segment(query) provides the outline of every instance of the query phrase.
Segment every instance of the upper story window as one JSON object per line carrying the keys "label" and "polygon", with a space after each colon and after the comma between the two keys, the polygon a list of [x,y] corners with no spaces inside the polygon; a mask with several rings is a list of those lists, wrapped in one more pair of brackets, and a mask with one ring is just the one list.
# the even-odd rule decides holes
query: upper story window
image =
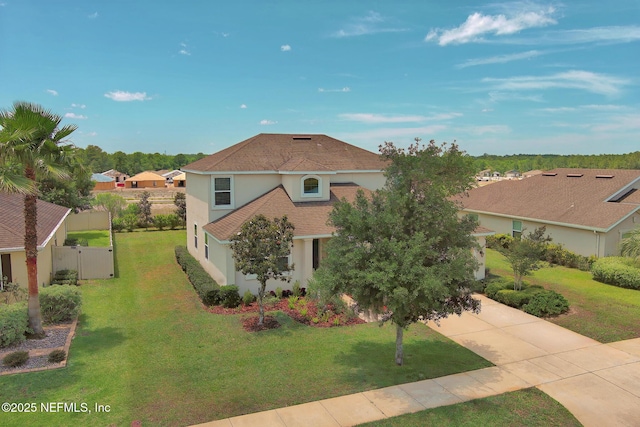
{"label": "upper story window", "polygon": [[302,197],[317,197],[322,195],[321,182],[320,178],[317,176],[306,176],[302,178]]}
{"label": "upper story window", "polygon": [[233,181],[232,177],[215,177],[213,185],[213,208],[233,208]]}

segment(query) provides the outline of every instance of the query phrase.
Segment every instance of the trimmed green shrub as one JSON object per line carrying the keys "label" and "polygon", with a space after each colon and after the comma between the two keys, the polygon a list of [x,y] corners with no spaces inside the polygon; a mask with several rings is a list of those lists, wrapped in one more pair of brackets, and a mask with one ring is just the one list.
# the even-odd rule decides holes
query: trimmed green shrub
{"label": "trimmed green shrub", "polygon": [[592,266],[591,270],[594,280],[604,283],[625,288],[640,290],[640,269],[634,266],[633,261],[627,258],[621,257],[605,257],[597,260]]}
{"label": "trimmed green shrub", "polygon": [[27,303],[25,302],[6,305],[4,304],[0,305],[0,347],[5,347],[15,343],[21,342],[25,340],[25,334],[31,332],[31,331],[28,325],[28,316]]}
{"label": "trimmed green shrub", "polygon": [[5,356],[2,361],[3,365],[9,367],[16,367],[24,365],[28,361],[29,357],[28,351],[16,351],[11,353],[10,353]]}
{"label": "trimmed green shrub", "polygon": [[[176,260],[186,274],[189,280],[193,286],[196,292],[204,304],[208,306],[220,304],[221,300],[220,287],[193,256],[188,251],[186,247],[182,246],[176,246],[175,250]],[[238,295],[238,305],[240,299]]]}
{"label": "trimmed green shrub", "polygon": [[81,246],[88,247],[88,240],[85,238],[66,238],[63,244],[63,246]]}
{"label": "trimmed green shrub", "polygon": [[112,218],[111,225],[113,231],[116,232],[120,232],[124,230],[125,228],[125,224],[123,218],[119,217],[117,218]]}
{"label": "trimmed green shrub", "polygon": [[76,286],[78,279],[78,272],[75,270],[68,270],[60,270],[55,273],[52,283],[52,285],[62,285],[67,284]]}
{"label": "trimmed green shrub", "polygon": [[152,219],[153,225],[161,231],[170,226],[170,221],[167,214],[157,214],[159,215],[155,215]]}
{"label": "trimmed green shrub", "polygon": [[496,235],[486,236],[486,247],[491,249],[500,250],[508,249],[513,241],[513,237],[509,235],[505,234],[494,234]]}
{"label": "trimmed green shrub", "polygon": [[558,293],[552,290],[544,290],[533,295],[527,304],[522,307],[523,310],[528,313],[538,317],[542,317],[561,314],[565,312],[569,309],[569,304],[568,300]]}
{"label": "trimmed green shrub", "polygon": [[512,279],[504,278],[500,277],[500,278],[490,280],[485,287],[485,295],[489,298],[494,299],[497,292],[504,289],[513,289],[514,284]]}
{"label": "trimmed green shrub", "polygon": [[229,308],[234,308],[240,306],[241,298],[239,294],[239,288],[235,285],[227,285],[221,287],[219,292],[220,296],[221,303],[224,307]]}
{"label": "trimmed green shrub", "polygon": [[182,225],[182,221],[178,215],[174,214],[168,214],[167,217],[168,221],[168,225],[171,230],[173,230]]}
{"label": "trimmed green shrub", "polygon": [[246,307],[256,301],[256,296],[252,294],[250,290],[247,290],[243,295],[243,299],[242,297],[243,303]]}
{"label": "trimmed green shrub", "polygon": [[574,253],[563,248],[562,244],[547,243],[544,247],[542,255],[542,259],[552,264],[560,265],[572,268],[576,268],[585,271],[589,271],[591,264],[597,259],[594,257],[588,257]]}
{"label": "trimmed green shrub", "polygon": [[532,295],[522,290],[517,291],[512,289],[504,289],[497,292],[494,299],[497,301],[509,306],[516,308],[521,308],[524,304],[528,303]]}
{"label": "trimmed green shrub", "polygon": [[66,353],[64,350],[58,349],[49,353],[48,358],[48,362],[53,363],[59,363],[65,360],[66,358]]}
{"label": "trimmed green shrub", "polygon": [[283,289],[281,287],[277,287],[275,291],[275,295],[279,298],[283,298]]}
{"label": "trimmed green shrub", "polygon": [[77,317],[82,304],[82,298],[80,290],[77,287],[69,285],[61,285],[57,286],[51,286],[41,289],[39,293],[39,298],[43,323],[53,324],[71,320]]}

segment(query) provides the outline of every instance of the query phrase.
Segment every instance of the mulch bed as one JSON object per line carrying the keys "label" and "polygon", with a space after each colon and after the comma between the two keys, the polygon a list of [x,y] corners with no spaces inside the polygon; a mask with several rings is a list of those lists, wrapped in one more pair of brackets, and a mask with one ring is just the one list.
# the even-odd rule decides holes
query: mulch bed
{"label": "mulch bed", "polygon": [[[356,325],[366,323],[365,321],[355,316],[348,317],[343,314],[329,313],[331,315],[323,317],[318,314],[318,308],[312,300],[305,299],[303,306],[296,304],[295,309],[290,309],[288,299],[282,299],[274,304],[269,304],[265,305],[265,311],[281,311],[285,313],[290,317],[298,322],[309,326],[326,328],[331,327]],[[248,306],[242,305],[236,308],[225,308],[221,306],[212,306],[207,308],[208,311],[215,314],[228,315],[256,313],[260,310],[256,301]],[[270,316],[265,316],[265,324],[259,328],[257,326],[258,316],[252,316],[243,319],[243,326],[246,331],[256,331],[276,328],[280,326],[276,320]],[[299,311],[306,308],[306,314],[304,315]],[[267,318],[271,319],[268,327],[267,325]]]}

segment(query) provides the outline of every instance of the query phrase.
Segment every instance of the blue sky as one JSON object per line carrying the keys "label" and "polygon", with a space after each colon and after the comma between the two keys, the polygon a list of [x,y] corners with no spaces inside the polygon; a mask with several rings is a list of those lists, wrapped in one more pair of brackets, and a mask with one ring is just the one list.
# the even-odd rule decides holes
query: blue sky
{"label": "blue sky", "polygon": [[548,2],[406,1],[184,1],[0,0],[0,108],[9,108],[16,99],[39,103],[80,127],[71,138],[77,146],[97,145],[109,152],[212,153],[259,133],[323,133],[373,151],[386,140],[405,147],[416,138],[457,143],[471,155],[531,153],[586,154],[631,152],[640,149],[640,4],[638,0]]}

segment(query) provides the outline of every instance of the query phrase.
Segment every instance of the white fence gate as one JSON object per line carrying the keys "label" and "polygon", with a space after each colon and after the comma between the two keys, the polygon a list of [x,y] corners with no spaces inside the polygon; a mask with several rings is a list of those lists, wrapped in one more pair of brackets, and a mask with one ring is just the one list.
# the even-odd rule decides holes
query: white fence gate
{"label": "white fence gate", "polygon": [[114,260],[113,247],[94,247],[72,246],[56,246],[52,248],[53,250],[53,273],[64,269],[75,270],[78,272],[78,279],[106,279],[114,277]]}

